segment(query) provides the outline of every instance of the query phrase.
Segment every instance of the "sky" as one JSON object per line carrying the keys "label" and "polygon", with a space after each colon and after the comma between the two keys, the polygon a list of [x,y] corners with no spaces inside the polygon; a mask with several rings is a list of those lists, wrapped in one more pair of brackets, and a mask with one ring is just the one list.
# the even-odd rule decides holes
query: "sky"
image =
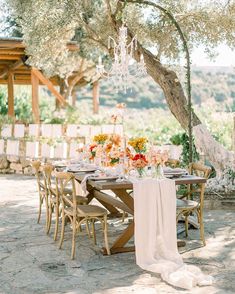
{"label": "sky", "polygon": [[210,60],[204,51],[203,47],[201,47],[194,49],[191,56],[192,64],[192,65],[199,66],[230,66],[235,67],[235,50],[232,51],[229,47],[223,44],[219,45],[216,50],[218,52],[218,56],[213,60]]}

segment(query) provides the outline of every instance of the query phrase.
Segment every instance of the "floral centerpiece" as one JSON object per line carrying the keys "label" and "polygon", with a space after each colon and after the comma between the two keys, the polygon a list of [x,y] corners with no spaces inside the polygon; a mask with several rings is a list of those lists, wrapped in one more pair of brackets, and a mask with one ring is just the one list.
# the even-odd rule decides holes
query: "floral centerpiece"
{"label": "floral centerpiece", "polygon": [[133,138],[129,140],[128,144],[134,148],[135,152],[141,154],[141,153],[145,153],[147,148],[147,142],[148,142],[147,138],[143,137],[136,137],[138,138]]}
{"label": "floral centerpiece", "polygon": [[140,177],[142,177],[144,172],[144,168],[148,165],[148,163],[147,159],[144,154],[138,153],[132,158],[132,165],[138,172]]}
{"label": "floral centerpiece", "polygon": [[110,164],[110,165],[114,165],[119,163],[120,161],[121,153],[118,148],[114,148],[116,147],[112,148],[112,149],[109,154]]}
{"label": "floral centerpiece", "polygon": [[149,152],[148,157],[151,167],[152,165],[153,174],[154,176],[159,178],[164,176],[163,171],[163,167],[167,161],[169,157],[168,152],[166,151],[161,152],[160,150],[155,150],[153,147]]}
{"label": "floral centerpiece", "polygon": [[121,144],[121,136],[118,134],[111,134],[109,138],[109,141],[112,145],[117,146],[119,147]]}
{"label": "floral centerpiece", "polygon": [[89,146],[90,158],[88,159],[93,160],[95,158],[98,145],[95,143],[93,143]]}

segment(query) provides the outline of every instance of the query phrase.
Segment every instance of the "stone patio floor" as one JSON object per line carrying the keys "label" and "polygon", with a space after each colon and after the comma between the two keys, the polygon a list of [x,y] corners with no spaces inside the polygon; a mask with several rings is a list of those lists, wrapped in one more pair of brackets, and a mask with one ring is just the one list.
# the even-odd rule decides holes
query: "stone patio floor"
{"label": "stone patio floor", "polygon": [[[213,275],[215,280],[213,285],[209,287],[197,287],[190,291],[172,287],[161,280],[159,275],[141,270],[135,263],[135,253],[127,253],[108,256],[103,256],[100,252],[103,239],[99,228],[97,226],[99,246],[94,246],[85,233],[77,238],[76,257],[74,261],[70,261],[71,239],[71,231],[67,226],[63,250],[58,250],[58,242],[54,242],[52,237],[53,231],[53,224],[50,236],[45,234],[45,214],[43,213],[41,223],[37,224],[38,195],[35,177],[20,175],[0,175],[0,293],[15,294],[41,293],[94,294],[139,293],[143,294],[182,293],[215,293],[219,294],[226,293],[235,293],[235,211],[221,210],[205,211],[205,217],[206,239],[208,244],[203,248],[198,240],[199,234],[198,230],[190,230],[190,237],[187,241],[186,247],[180,248],[185,263],[198,265],[204,273]],[[111,241],[126,224],[122,224],[119,219],[112,219],[109,223],[109,236]]]}

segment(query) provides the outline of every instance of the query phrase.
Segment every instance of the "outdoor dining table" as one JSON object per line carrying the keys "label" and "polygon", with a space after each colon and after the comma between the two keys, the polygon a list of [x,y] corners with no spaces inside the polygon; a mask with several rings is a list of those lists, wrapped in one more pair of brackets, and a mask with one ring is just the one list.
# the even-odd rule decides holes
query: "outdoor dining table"
{"label": "outdoor dining table", "polygon": [[[134,216],[134,199],[130,193],[133,189],[133,185],[131,181],[126,180],[124,181],[118,182],[114,180],[96,180],[88,178],[87,183],[87,190],[89,193],[87,196],[89,202],[94,198],[98,200],[110,213],[111,216],[116,216],[120,215],[120,210],[121,210],[133,216]],[[134,220],[128,224],[128,225],[117,238],[114,242],[110,247],[111,254],[135,251],[135,246],[125,246],[128,242],[134,235]],[[206,183],[206,179],[204,178],[192,175],[188,175],[173,179],[171,179],[175,181],[175,185],[188,184],[201,184]],[[75,174],[75,178],[80,184],[86,174]],[[112,196],[108,191],[112,191],[117,197]],[[107,253],[105,249],[103,249],[103,254],[106,255]]]}

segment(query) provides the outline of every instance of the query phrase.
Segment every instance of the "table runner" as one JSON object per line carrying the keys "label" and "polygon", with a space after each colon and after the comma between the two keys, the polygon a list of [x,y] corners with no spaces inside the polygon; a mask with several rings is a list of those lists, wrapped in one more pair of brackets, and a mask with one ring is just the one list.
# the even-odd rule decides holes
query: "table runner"
{"label": "table runner", "polygon": [[178,252],[177,245],[176,220],[176,192],[174,180],[164,179],[159,180],[155,179],[144,179],[133,181],[134,193],[135,228],[135,230],[136,264],[146,270],[161,274],[162,279],[174,286],[189,289],[197,285],[212,285],[212,277],[204,275],[198,267],[189,265],[185,265],[181,256]]}

